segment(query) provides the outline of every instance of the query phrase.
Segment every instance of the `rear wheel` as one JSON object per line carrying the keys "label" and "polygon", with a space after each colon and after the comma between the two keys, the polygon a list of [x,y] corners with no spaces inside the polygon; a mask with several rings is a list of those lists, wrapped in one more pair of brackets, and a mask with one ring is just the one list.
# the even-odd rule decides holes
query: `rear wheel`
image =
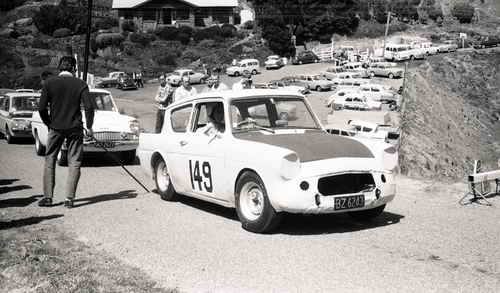
{"label": "rear wheel", "polygon": [[410,57],[411,62],[412,60],[413,62],[415,58],[412,54]]}
{"label": "rear wheel", "polygon": [[237,71],[235,72],[234,73],[235,78],[236,77],[240,75],[238,71]]}
{"label": "rear wheel", "polygon": [[317,92],[321,91],[321,87],[319,86],[317,86],[316,89],[316,91],[319,91]]}
{"label": "rear wheel", "polygon": [[370,72],[370,76],[373,77],[375,77],[375,72],[371,71],[373,72]]}
{"label": "rear wheel", "polygon": [[378,207],[371,209],[359,211],[349,212],[349,215],[353,218],[359,221],[369,221],[378,216],[384,211],[386,205],[385,204]]}
{"label": "rear wheel", "polygon": [[389,73],[388,77],[391,79],[395,78],[394,77],[393,73]]}
{"label": "rear wheel", "polygon": [[258,74],[257,73],[257,70],[253,69],[255,70],[252,70],[251,74],[254,75]]}
{"label": "rear wheel", "polygon": [[158,192],[163,200],[169,201],[173,201],[177,200],[178,196],[172,184],[169,172],[166,164],[163,159],[159,159],[154,166],[154,179]]}
{"label": "rear wheel", "polygon": [[206,82],[205,78],[201,78],[200,80],[200,84],[204,84]]}
{"label": "rear wheel", "polygon": [[270,203],[264,184],[258,175],[253,172],[247,171],[239,178],[236,187],[236,208],[237,214],[241,222],[243,229],[251,232],[260,233],[264,233],[269,232],[278,225],[281,220],[282,215],[276,212]]}
{"label": "rear wheel", "polygon": [[41,143],[37,133],[36,131],[34,136],[35,142],[35,148],[36,154],[40,156],[44,156],[46,151],[45,146]]}
{"label": "rear wheel", "polygon": [[298,63],[300,66],[302,64],[302,60],[299,60]]}

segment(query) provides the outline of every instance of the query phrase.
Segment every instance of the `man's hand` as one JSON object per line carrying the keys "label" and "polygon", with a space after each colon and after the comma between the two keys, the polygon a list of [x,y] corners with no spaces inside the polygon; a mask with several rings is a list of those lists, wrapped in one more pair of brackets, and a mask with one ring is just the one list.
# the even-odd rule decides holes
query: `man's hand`
{"label": "man's hand", "polygon": [[93,130],[91,129],[84,129],[84,135],[85,135],[87,139],[89,139],[93,138]]}

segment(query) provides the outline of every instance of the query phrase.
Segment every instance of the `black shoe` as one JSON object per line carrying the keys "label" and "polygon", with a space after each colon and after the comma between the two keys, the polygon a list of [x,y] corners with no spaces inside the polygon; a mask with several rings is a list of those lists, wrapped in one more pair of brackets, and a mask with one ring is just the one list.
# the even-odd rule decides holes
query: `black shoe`
{"label": "black shoe", "polygon": [[52,198],[45,197],[41,199],[38,203],[39,206],[42,207],[51,207],[52,205]]}
{"label": "black shoe", "polygon": [[74,206],[73,200],[71,199],[66,199],[64,203],[64,206],[69,209],[73,208]]}

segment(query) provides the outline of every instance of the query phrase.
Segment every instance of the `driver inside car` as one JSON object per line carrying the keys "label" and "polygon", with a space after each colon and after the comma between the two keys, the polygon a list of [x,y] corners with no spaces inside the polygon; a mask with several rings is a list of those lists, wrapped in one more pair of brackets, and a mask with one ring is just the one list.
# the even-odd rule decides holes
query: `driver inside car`
{"label": "driver inside car", "polygon": [[207,104],[208,121],[207,125],[196,130],[196,133],[202,133],[209,136],[215,135],[219,133],[223,133],[225,131],[224,110],[222,103]]}

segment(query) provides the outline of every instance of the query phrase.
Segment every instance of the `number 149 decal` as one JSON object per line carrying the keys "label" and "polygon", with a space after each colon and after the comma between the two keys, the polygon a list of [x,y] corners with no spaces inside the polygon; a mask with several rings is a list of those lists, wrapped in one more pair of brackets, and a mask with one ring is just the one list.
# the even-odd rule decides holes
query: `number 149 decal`
{"label": "number 149 decal", "polygon": [[[211,167],[209,162],[201,162],[201,173],[200,170],[200,161],[194,161],[189,160],[189,166],[192,189],[195,190],[197,187],[199,191],[205,191],[211,193],[213,190],[211,171]],[[195,187],[195,182],[197,182],[197,186]]]}

